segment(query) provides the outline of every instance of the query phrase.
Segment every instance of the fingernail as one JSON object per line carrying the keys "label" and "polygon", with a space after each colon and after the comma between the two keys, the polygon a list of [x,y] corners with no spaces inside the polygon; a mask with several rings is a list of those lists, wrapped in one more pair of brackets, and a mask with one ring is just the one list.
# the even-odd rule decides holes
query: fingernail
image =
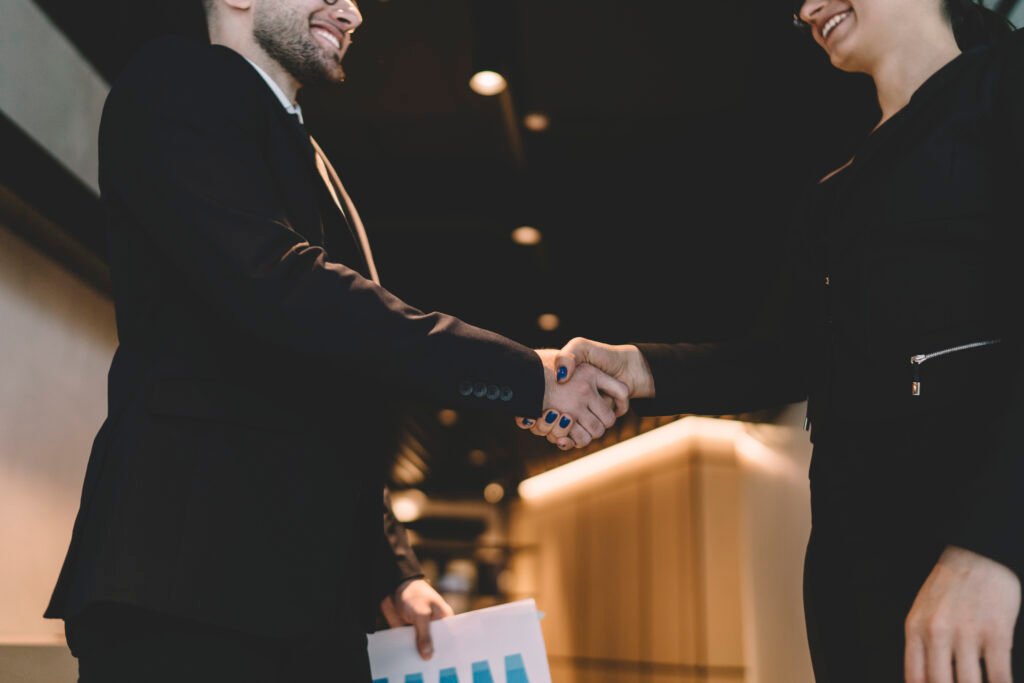
{"label": "fingernail", "polygon": [[571,422],[571,418],[567,416],[563,416],[563,417],[559,423],[561,428],[566,428],[569,426]]}
{"label": "fingernail", "polygon": [[522,424],[525,426],[532,426],[534,422],[534,420],[526,418],[522,419]]}
{"label": "fingernail", "polygon": [[568,374],[568,370],[566,366],[559,366],[557,370],[557,379],[560,381],[566,378]]}
{"label": "fingernail", "polygon": [[550,411],[545,418],[545,422],[548,424],[553,424],[557,417],[557,413],[554,411]]}

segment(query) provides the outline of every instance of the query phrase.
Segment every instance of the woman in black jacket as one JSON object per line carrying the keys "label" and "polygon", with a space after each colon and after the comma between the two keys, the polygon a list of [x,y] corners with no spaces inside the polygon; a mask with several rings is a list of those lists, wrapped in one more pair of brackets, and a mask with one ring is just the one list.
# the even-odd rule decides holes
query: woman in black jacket
{"label": "woman in black jacket", "polygon": [[[805,565],[805,615],[817,682],[914,683],[1004,683],[1024,677],[1024,654],[1011,666],[1011,647],[1024,641],[1018,621],[1024,553],[1024,341],[1014,247],[1020,227],[1018,200],[1024,179],[1024,39],[999,16],[968,0],[808,0],[798,4],[796,18],[841,70],[872,75],[883,117],[850,161],[808,188],[793,233],[792,256],[751,335],[729,343],[606,345],[577,338],[562,351],[567,378],[577,363],[592,363],[628,384],[638,410],[648,414],[730,414],[806,399],[814,451],[811,468],[812,530]],[[555,420],[520,420],[520,425],[566,448],[585,445],[590,439],[577,420],[568,435]]]}

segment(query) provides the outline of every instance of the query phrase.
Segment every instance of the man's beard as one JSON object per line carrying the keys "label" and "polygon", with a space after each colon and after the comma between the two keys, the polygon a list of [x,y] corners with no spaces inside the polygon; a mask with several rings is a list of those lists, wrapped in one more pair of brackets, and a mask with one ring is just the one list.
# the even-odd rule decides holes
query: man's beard
{"label": "man's beard", "polygon": [[302,85],[337,84],[344,81],[345,75],[341,65],[341,57],[337,55],[327,57],[311,35],[308,18],[300,11],[289,12],[275,2],[256,3],[253,34],[257,43],[270,57],[276,61]]}

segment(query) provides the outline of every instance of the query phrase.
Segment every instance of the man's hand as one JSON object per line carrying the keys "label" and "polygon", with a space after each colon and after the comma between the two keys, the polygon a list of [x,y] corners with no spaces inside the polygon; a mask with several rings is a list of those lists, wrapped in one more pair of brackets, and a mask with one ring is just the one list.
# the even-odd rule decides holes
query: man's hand
{"label": "man's hand", "polygon": [[[905,675],[907,683],[998,683],[1011,683],[1011,652],[1015,625],[1021,602],[1021,584],[1015,573],[1000,563],[962,548],[951,546],[946,549],[919,592],[906,621]],[[982,660],[987,677],[982,678]]]}
{"label": "man's hand", "polygon": [[563,438],[571,443],[578,440],[582,446],[603,435],[606,429],[614,425],[616,419],[628,410],[628,387],[591,366],[582,366],[572,380],[565,376],[568,369],[557,367],[559,352],[555,350],[537,350],[544,369],[545,382],[544,413],[538,419],[518,419],[519,426],[556,443]]}
{"label": "man's hand", "polygon": [[424,660],[429,660],[433,654],[433,645],[430,630],[430,622],[454,615],[454,612],[444,599],[424,579],[412,579],[401,584],[392,595],[385,598],[381,604],[381,609],[390,627],[394,628],[411,624],[415,629],[417,649]]}

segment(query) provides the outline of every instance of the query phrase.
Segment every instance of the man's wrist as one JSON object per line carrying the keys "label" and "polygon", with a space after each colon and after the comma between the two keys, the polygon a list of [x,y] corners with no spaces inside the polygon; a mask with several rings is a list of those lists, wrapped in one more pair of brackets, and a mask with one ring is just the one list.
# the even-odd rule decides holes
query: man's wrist
{"label": "man's wrist", "polygon": [[[535,349],[542,366],[544,385],[544,392],[542,404],[542,410],[551,404],[552,392],[557,383],[554,365],[555,358],[558,352],[551,349]],[[535,416],[525,416],[528,417],[537,417]]]}

